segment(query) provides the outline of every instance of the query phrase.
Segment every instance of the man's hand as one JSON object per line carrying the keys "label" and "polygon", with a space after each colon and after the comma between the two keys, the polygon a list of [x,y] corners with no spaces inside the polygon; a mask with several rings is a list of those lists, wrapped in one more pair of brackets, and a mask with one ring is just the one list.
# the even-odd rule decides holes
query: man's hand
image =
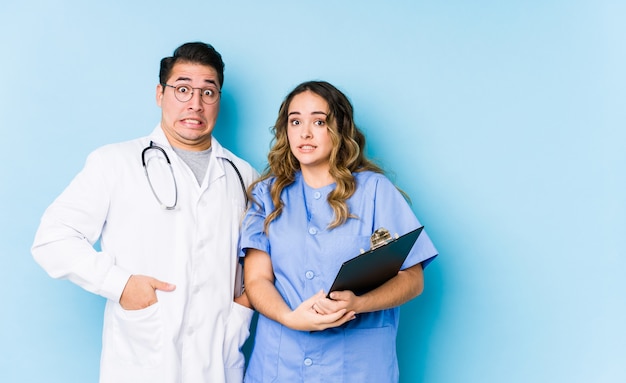
{"label": "man's hand", "polygon": [[172,284],[164,282],[148,276],[138,275],[131,275],[123,291],[119,302],[122,308],[126,310],[138,310],[146,308],[152,305],[158,301],[156,295],[156,290],[158,290],[170,292],[175,290],[176,286]]}

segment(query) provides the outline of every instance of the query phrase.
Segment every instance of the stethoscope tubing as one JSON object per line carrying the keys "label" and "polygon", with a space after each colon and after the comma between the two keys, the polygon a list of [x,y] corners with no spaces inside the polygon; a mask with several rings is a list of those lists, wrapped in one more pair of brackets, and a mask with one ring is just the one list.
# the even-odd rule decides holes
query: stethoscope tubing
{"label": "stethoscope tubing", "polygon": [[[141,157],[145,175],[149,184],[150,188],[160,207],[166,210],[174,210],[177,204],[178,196],[177,182],[170,159],[166,152],[163,148],[151,141],[150,144],[142,150]],[[160,151],[164,155],[174,182],[175,197],[173,205],[167,205],[162,202],[158,196],[154,188],[149,176],[146,164],[145,156],[146,152],[151,149],[155,149]],[[225,157],[220,157],[231,165],[237,174],[245,199],[245,206],[247,206],[249,202],[245,184],[242,176],[239,170],[232,160]]]}

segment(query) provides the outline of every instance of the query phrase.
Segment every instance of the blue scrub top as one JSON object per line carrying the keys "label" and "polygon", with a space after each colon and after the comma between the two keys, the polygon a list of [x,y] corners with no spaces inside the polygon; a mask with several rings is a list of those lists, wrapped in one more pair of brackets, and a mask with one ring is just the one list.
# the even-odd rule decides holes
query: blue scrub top
{"label": "blue scrub top", "polygon": [[[382,174],[367,171],[354,173],[357,183],[356,193],[347,201],[351,213],[357,217],[331,230],[326,229],[335,216],[327,200],[328,194],[335,188],[335,184],[316,189],[308,186],[304,181],[301,173],[297,173],[295,182],[284,189],[281,198],[285,205],[282,214],[269,225],[269,237],[263,232],[264,218],[275,209],[269,193],[273,178],[258,184],[252,192],[256,202],[247,213],[243,221],[240,247],[243,253],[248,247],[266,251],[270,255],[274,271],[276,288],[292,310],[320,290],[328,291],[342,263],[360,254],[360,249],[370,249],[370,236],[377,228],[384,227],[393,235],[403,235],[421,226],[405,199],[391,182]],[[246,375],[245,382],[398,382],[398,372],[396,349],[396,337],[399,318],[399,307],[377,312],[358,314],[357,318],[337,328],[314,332],[294,331],[259,314],[254,347]],[[438,253],[424,230],[401,268],[407,268],[421,262],[424,268]]]}

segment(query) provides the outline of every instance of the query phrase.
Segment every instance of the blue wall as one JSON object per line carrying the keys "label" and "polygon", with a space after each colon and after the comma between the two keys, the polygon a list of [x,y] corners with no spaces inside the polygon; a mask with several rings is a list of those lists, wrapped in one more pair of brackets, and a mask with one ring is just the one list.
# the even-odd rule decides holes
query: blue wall
{"label": "blue wall", "polygon": [[399,343],[401,382],[626,382],[626,157],[626,4],[622,1],[380,1],[338,2],[329,0],[212,2],[202,1],[101,2],[28,0],[1,5],[0,42],[0,125],[3,147],[0,153],[0,278],[5,287],[0,290],[0,382],[94,382],[97,378],[103,300],[65,281],[52,280],[33,262],[29,250],[41,213],[81,168],[88,153],[100,145],[148,134],[160,119],[154,98],[159,60],[184,41],[201,40],[213,43],[226,60],[226,81],[217,137],[261,170],[269,147],[270,129],[283,96],[296,84],[307,79],[327,79],[345,91],[355,104],[357,121],[369,140],[369,153],[395,174],[395,182],[412,196],[414,211],[427,227],[441,254],[426,270],[425,294],[403,307]]}

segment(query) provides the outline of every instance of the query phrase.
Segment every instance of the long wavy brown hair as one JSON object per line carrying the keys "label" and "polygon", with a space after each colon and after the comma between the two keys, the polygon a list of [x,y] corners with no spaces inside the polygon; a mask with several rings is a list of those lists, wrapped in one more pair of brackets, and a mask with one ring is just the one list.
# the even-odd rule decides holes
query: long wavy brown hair
{"label": "long wavy brown hair", "polygon": [[333,146],[330,157],[330,174],[336,182],[336,187],[328,196],[327,200],[334,212],[334,219],[327,228],[331,229],[337,227],[346,222],[348,218],[357,218],[350,213],[346,202],[354,193],[356,189],[356,180],[352,173],[369,170],[379,173],[384,173],[381,168],[364,156],[365,136],[356,126],[354,122],[352,105],[346,96],[330,83],[322,81],[308,81],[299,85],[289,93],[281,104],[276,122],[272,129],[273,137],[271,150],[268,155],[268,164],[261,176],[249,189],[249,194],[256,184],[272,177],[276,178],[270,189],[271,196],[275,209],[266,218],[264,224],[265,233],[269,232],[269,224],[281,215],[284,205],[280,197],[283,189],[294,182],[296,173],[300,170],[300,164],[291,151],[287,135],[288,115],[289,106],[295,96],[306,91],[310,91],[321,97],[328,103],[329,113],[327,120],[327,127]]}

